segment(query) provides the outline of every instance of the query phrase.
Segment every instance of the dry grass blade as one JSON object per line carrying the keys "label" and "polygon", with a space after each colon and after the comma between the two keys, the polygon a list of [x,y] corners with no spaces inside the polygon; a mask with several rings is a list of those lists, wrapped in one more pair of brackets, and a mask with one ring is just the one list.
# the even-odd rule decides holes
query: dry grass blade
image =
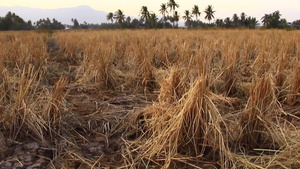
{"label": "dry grass blade", "polygon": [[290,94],[288,96],[288,100],[287,100],[289,105],[294,106],[299,105],[300,101],[300,62],[298,62],[297,66],[295,66],[292,76],[290,80],[291,81],[290,85],[291,83],[290,90]]}
{"label": "dry grass blade", "polygon": [[68,92],[69,91],[65,92],[65,88],[68,83],[68,82],[67,78],[63,77],[60,77],[60,78],[57,83],[56,83],[52,92],[51,97],[49,101],[45,106],[45,110],[43,116],[46,121],[51,122],[51,124],[58,124],[62,116],[62,110],[63,112],[65,108],[66,110],[66,105],[65,97],[67,96]]}

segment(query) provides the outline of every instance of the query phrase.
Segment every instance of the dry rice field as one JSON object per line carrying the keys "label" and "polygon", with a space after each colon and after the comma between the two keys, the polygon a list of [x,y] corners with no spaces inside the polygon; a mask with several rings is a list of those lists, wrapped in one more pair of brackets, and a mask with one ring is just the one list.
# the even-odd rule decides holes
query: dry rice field
{"label": "dry rice field", "polygon": [[300,31],[272,30],[108,30],[90,31],[76,30],[78,31],[36,32],[0,32],[0,168],[119,168],[296,168],[300,168]]}

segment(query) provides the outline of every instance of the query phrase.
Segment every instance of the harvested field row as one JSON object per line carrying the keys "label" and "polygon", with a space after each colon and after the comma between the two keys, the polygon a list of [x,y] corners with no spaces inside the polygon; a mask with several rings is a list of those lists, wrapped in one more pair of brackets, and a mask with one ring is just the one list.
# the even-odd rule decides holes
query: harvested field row
{"label": "harvested field row", "polygon": [[132,30],[78,31],[59,31],[52,34],[33,32],[0,32],[0,41],[0,168],[32,167],[43,168],[277,168],[299,168],[300,136],[299,124],[300,110],[300,31],[266,30]]}

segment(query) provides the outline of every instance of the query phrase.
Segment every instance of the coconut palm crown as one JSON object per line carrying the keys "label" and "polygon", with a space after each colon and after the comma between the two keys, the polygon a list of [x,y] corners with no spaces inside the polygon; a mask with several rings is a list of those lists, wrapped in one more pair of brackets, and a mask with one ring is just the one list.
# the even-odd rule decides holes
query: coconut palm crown
{"label": "coconut palm crown", "polygon": [[208,5],[208,6],[205,10],[204,12],[206,13],[205,20],[206,18],[209,22],[210,24],[210,22],[214,17],[215,10],[214,12],[212,5]]}

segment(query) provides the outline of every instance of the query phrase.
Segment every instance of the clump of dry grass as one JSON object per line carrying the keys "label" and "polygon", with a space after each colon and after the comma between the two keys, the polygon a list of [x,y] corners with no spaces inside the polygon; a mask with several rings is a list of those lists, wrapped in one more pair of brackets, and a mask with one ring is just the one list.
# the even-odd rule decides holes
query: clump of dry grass
{"label": "clump of dry grass", "polygon": [[40,81],[41,77],[39,71],[35,71],[37,70],[30,64],[28,68],[24,68],[20,74],[13,79],[8,79],[7,83],[9,84],[7,89],[11,92],[4,93],[7,99],[8,99],[5,103],[7,104],[1,115],[1,123],[3,128],[9,128],[10,132],[10,138],[14,140],[24,137],[24,133],[29,133],[44,142],[44,137],[48,135],[46,134],[52,130],[54,126],[58,126],[63,111],[65,111],[65,107],[63,107],[63,100],[66,95],[63,89],[66,84],[66,79],[60,79],[57,83],[53,91],[49,93],[44,88],[40,86]]}
{"label": "clump of dry grass", "polygon": [[16,77],[16,79],[9,79],[8,83],[10,84],[10,89],[9,87],[10,92],[8,96],[10,104],[6,108],[7,111],[3,112],[2,117],[3,121],[2,121],[5,125],[10,126],[10,132],[11,138],[16,139],[19,135],[21,130],[26,129],[25,125],[30,128],[32,127],[35,116],[29,108],[28,110],[28,104],[35,99],[34,96],[35,94],[37,85],[36,80],[38,75],[33,66],[30,64],[28,68],[24,67],[24,69],[19,73],[19,77]]}
{"label": "clump of dry grass", "polygon": [[53,124],[58,124],[61,120],[62,115],[62,111],[65,109],[67,109],[66,105],[66,101],[65,99],[68,93],[68,91],[66,92],[64,91],[67,84],[68,84],[68,80],[64,77],[60,77],[60,78],[57,83],[56,83],[52,92],[51,95],[50,101],[45,106],[45,110],[43,116],[43,117],[48,123]]}
{"label": "clump of dry grass", "polygon": [[171,104],[181,99],[187,91],[188,90],[189,84],[187,74],[183,69],[181,69],[177,66],[173,67],[172,66],[171,71],[169,77],[164,80],[161,85],[160,94],[158,97],[160,103],[166,102],[167,104]]}
{"label": "clump of dry grass", "polygon": [[[108,89],[114,89],[115,85],[113,75],[112,77],[113,69],[112,64],[114,51],[112,51],[108,45],[110,44],[100,43],[101,44],[90,43],[89,45],[85,46],[84,51],[84,58],[81,65],[78,69],[77,74],[77,78],[79,83],[85,83],[90,82],[99,83],[100,88],[101,87],[105,87]],[[95,42],[98,40],[91,37],[90,41]]]}
{"label": "clump of dry grass", "polygon": [[[224,86],[223,86],[226,93],[225,94],[226,96],[230,96],[234,95],[237,91],[236,87],[237,85],[237,81],[238,75],[236,69],[237,62],[237,58],[238,50],[236,46],[228,46],[230,47],[226,47],[223,51],[223,67],[225,67],[224,74]],[[234,43],[233,45],[235,45]]]}
{"label": "clump of dry grass", "polygon": [[241,132],[240,143],[251,149],[256,148],[270,148],[277,149],[283,145],[284,145],[284,140],[283,133],[278,132],[278,125],[276,120],[274,123],[273,119],[277,119],[280,112],[278,102],[275,93],[275,88],[271,76],[267,74],[261,78],[257,78],[257,77],[253,79],[249,97],[245,110],[241,118],[241,124],[242,130]]}
{"label": "clump of dry grass", "polygon": [[291,87],[290,85],[290,90],[289,94],[287,98],[288,104],[291,106],[295,106],[299,105],[300,101],[300,70],[300,62],[298,62],[298,63],[294,68],[294,70],[291,77],[290,81]]}
{"label": "clump of dry grass", "polygon": [[[161,89],[160,102],[146,108],[141,114],[145,119],[144,132],[139,141],[135,142],[138,146],[139,153],[138,157],[155,164],[159,164],[163,168],[168,168],[176,164],[173,162],[179,162],[187,165],[191,167],[199,162],[207,160],[220,162],[219,164],[224,167],[229,165],[227,160],[231,158],[225,153],[228,153],[227,146],[221,131],[220,124],[222,120],[221,116],[212,99],[217,97],[211,93],[206,85],[206,76],[202,74],[192,83],[190,88],[185,94],[177,92],[183,92],[180,87],[185,86],[178,76],[178,72],[173,69],[171,76],[167,79]],[[182,95],[180,98],[178,94]]]}

